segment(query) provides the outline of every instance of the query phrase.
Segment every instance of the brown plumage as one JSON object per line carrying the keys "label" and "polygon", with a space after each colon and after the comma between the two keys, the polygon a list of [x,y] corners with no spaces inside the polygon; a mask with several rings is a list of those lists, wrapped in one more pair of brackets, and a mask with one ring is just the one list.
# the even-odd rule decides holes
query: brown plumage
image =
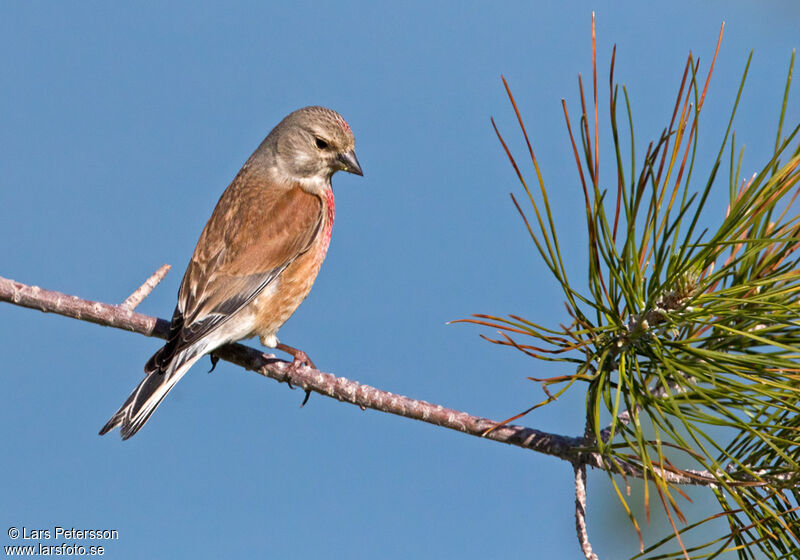
{"label": "brown plumage", "polygon": [[161,401],[196,360],[224,344],[257,335],[264,345],[293,353],[295,366],[310,361],[303,352],[278,343],[276,333],[309,293],[327,251],[334,217],[334,201],[330,178],[338,169],[362,175],[354,150],[354,138],[349,126],[337,112],[321,107],[306,107],[289,115],[272,131],[248,160],[221,197],[198,242],[181,284],[167,342],[145,365],[146,377],[99,433],[103,434],[120,425],[123,439],[131,437],[141,428]]}

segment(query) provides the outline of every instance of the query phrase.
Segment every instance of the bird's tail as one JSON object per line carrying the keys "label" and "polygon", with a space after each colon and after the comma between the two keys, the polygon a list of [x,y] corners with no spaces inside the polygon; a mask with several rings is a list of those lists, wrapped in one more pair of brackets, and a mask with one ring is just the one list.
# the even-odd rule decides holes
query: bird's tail
{"label": "bird's tail", "polygon": [[[111,418],[99,432],[101,436],[118,426],[121,428],[121,436],[124,441],[136,434],[148,420],[163,399],[188,370],[204,354],[191,347],[177,353],[168,363],[164,363],[159,359],[161,350],[155,354],[148,363],[146,370],[148,374],[131,394],[122,406]],[[157,364],[153,369],[149,369],[153,363]]]}

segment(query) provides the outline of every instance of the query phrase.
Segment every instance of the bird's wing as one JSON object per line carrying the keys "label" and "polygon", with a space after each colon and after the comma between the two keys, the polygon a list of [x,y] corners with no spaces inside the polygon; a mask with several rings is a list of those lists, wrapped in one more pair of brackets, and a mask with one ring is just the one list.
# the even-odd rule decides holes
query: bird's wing
{"label": "bird's wing", "polygon": [[182,325],[174,349],[187,347],[216,328],[249,303],[293,261],[309,249],[321,228],[324,218],[322,199],[297,186],[287,189],[261,188],[251,185],[237,189],[235,184],[224,193],[201,236],[181,285],[176,312]]}

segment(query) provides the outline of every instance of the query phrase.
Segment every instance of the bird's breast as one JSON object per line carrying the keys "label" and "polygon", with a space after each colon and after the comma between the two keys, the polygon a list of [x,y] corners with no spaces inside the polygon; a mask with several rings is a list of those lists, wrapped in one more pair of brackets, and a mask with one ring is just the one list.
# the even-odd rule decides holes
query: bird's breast
{"label": "bird's breast", "polygon": [[256,315],[256,326],[254,334],[267,337],[274,335],[280,327],[284,324],[306,297],[311,289],[326,255],[330,242],[335,211],[333,193],[329,190],[326,194],[326,216],[321,230],[307,252],[297,257],[274,281],[274,288],[266,290],[253,301],[252,305]]}

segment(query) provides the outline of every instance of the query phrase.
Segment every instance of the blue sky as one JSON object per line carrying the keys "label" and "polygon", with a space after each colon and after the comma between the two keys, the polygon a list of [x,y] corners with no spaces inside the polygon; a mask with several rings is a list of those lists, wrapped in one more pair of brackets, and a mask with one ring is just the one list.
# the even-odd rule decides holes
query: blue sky
{"label": "blue sky", "polygon": [[[480,341],[477,328],[444,323],[477,312],[518,314],[552,324],[565,320],[560,293],[540,262],[508,197],[520,189],[488,121],[493,115],[515,149],[522,148],[499,75],[507,76],[529,126],[575,277],[585,273],[586,254],[577,177],[561,113],[562,96],[577,114],[577,74],[591,75],[590,12],[597,12],[598,70],[603,104],[611,46],[618,43],[616,75],[632,96],[639,150],[666,125],[688,50],[701,57],[704,76],[723,19],[727,28],[701,125],[700,179],[721,138],[748,52],[756,51],[737,123],[737,142],[748,145],[743,169],[757,171],[771,149],[789,55],[800,43],[800,7],[792,2],[647,3],[627,2],[394,3],[356,2],[216,3],[4,3],[0,9],[0,275],[105,302],[120,302],[163,262],[175,268],[138,310],[168,318],[185,265],[217,198],[258,143],[285,114],[307,104],[324,104],[341,112],[352,126],[365,176],[336,175],[337,217],[330,251],[311,295],[280,332],[282,341],[304,349],[321,369],[393,391],[501,420],[541,399],[540,389],[524,377],[565,373]],[[302,393],[223,363],[210,376],[206,359],[189,372],[138,436],[123,444],[115,433],[100,439],[96,433],[141,378],[143,364],[160,343],[152,339],[2,304],[0,308],[0,442],[0,543],[9,544],[5,527],[116,528],[120,540],[105,543],[110,558],[502,557],[577,558],[570,465],[557,460],[316,396],[301,410]],[[637,540],[602,473],[589,473],[589,516],[591,538],[602,559],[635,553]],[[577,392],[525,419],[529,426],[576,436],[583,430],[582,397]],[[800,90],[794,87],[787,121],[800,121]],[[710,510],[703,493],[694,493],[699,515]],[[601,164],[601,181],[613,181],[611,164]],[[655,514],[651,534],[663,529]]]}

